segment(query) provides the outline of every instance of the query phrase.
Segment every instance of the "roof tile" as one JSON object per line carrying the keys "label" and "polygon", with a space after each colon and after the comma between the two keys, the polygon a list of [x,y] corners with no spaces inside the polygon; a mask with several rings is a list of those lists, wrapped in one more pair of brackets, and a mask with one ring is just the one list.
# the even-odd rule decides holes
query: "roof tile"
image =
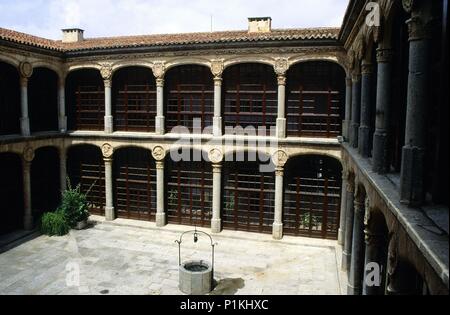
{"label": "roof tile", "polygon": [[167,34],[153,35],[108,37],[87,39],[80,42],[72,43],[62,43],[62,41],[51,40],[6,29],[0,27],[0,39],[46,49],[63,52],[110,49],[119,48],[131,48],[136,47],[198,44],[217,43],[242,42],[270,41],[285,40],[338,40],[339,28],[317,28],[295,29],[283,29],[273,30],[269,33],[249,33],[246,31],[232,31],[200,33]]}

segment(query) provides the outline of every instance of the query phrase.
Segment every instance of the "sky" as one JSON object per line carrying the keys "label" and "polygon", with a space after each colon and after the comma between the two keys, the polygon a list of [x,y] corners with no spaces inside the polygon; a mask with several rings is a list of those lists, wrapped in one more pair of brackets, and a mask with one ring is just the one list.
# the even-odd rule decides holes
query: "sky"
{"label": "sky", "polygon": [[51,39],[61,39],[61,28],[79,27],[85,30],[85,37],[98,37],[128,35],[183,33],[188,32],[211,32],[211,16],[214,31],[235,30],[242,30],[247,29],[247,17],[271,16],[273,28],[289,28],[341,26],[348,0],[0,0],[0,27],[11,29],[22,32]]}

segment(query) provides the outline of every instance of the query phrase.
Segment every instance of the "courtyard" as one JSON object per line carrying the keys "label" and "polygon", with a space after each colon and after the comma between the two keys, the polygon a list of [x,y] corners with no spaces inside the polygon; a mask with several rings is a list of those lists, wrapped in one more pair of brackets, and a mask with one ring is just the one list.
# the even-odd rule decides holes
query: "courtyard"
{"label": "courtyard", "polygon": [[[124,294],[141,295],[177,295],[181,294],[178,288],[178,247],[175,242],[182,232],[192,229],[190,227],[170,225],[162,229],[155,228],[154,223],[117,219],[114,223],[106,222],[100,217],[94,217],[90,228],[80,231],[72,231],[66,237],[54,237],[40,236],[10,250],[0,254],[0,294],[75,295],[120,295]],[[215,254],[215,279],[217,283],[212,295],[341,295],[346,286],[345,275],[340,271],[341,251],[336,241],[285,236],[281,241],[274,241],[271,236],[244,232],[224,231],[212,237],[217,244]],[[183,239],[181,255],[183,261],[195,259],[211,260],[211,247],[208,239],[201,235],[196,245],[190,236]],[[208,228],[199,230],[209,232]]]}

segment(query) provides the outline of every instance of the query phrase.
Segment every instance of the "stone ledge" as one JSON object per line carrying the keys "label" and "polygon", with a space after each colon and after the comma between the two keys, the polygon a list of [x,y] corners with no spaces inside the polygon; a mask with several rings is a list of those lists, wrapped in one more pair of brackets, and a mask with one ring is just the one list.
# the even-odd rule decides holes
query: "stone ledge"
{"label": "stone ledge", "polygon": [[364,175],[386,203],[389,209],[398,220],[412,240],[445,284],[449,289],[449,241],[448,236],[443,233],[440,235],[433,233],[431,228],[439,228],[424,213],[422,209],[418,209],[410,208],[400,203],[400,199],[398,189],[387,176],[377,174],[371,170],[371,166],[368,160],[363,158],[358,154],[356,149],[352,148],[347,144],[343,144],[342,147],[358,167],[359,171]]}

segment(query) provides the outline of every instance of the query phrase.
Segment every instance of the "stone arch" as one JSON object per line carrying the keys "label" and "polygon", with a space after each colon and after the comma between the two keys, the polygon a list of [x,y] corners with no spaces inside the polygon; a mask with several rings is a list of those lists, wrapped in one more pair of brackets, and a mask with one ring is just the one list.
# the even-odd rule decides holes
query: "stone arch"
{"label": "stone arch", "polygon": [[88,197],[90,212],[93,214],[104,215],[105,199],[105,174],[104,163],[101,149],[98,145],[85,143],[75,143],[67,146],[67,173],[73,188],[79,184],[82,192],[89,192],[87,197]]}
{"label": "stone arch", "polygon": [[[267,164],[273,164],[272,158],[270,154],[271,153],[266,151],[268,150],[264,150],[259,148],[248,148],[234,147],[230,148],[225,148],[223,156],[224,156],[223,160],[225,161],[223,162],[232,162],[231,158],[232,156],[236,156],[241,160],[246,161],[245,157],[250,157],[253,159],[255,156],[257,160],[252,162],[258,162],[258,160],[261,162],[267,162]],[[265,158],[262,160],[260,160],[260,156],[261,157]]]}
{"label": "stone arch", "polygon": [[[274,218],[275,168],[265,170],[259,167],[265,163],[264,161],[249,161],[247,158],[242,161],[236,161],[236,158],[231,159],[225,155],[225,161],[223,165],[223,208],[222,219],[224,229],[249,231],[247,232],[272,233],[272,229]],[[243,151],[247,153],[252,150],[233,150],[228,154]],[[272,164],[271,156],[267,154],[264,160],[268,159],[270,164]]]}
{"label": "stone arch", "polygon": [[334,63],[341,67],[346,74],[348,78],[349,75],[350,77],[350,72],[347,66],[343,60],[337,56],[333,55],[328,55],[316,56],[312,57],[310,56],[300,55],[298,56],[294,56],[290,58],[289,59],[289,69],[294,66],[301,63],[310,62],[322,61]]}
{"label": "stone arch", "polygon": [[[65,81],[65,93],[66,109],[68,125],[68,130],[86,130],[99,131],[104,130],[105,102],[104,97],[104,81],[98,68],[94,66],[86,66],[71,69],[67,74]],[[95,104],[98,110],[96,113],[93,113],[91,107]]]}
{"label": "stone arch", "polygon": [[239,56],[227,59],[224,60],[224,71],[228,68],[232,66],[240,64],[253,63],[264,64],[272,67],[274,66],[276,62],[274,58],[263,56],[254,55],[252,56]]}
{"label": "stone arch", "polygon": [[20,60],[13,56],[11,56],[7,54],[1,53],[0,56],[0,61],[8,64],[17,68],[20,66],[21,60]]}
{"label": "stone arch", "polygon": [[61,180],[59,172],[60,172],[59,163],[60,163],[59,148],[51,145],[43,145],[35,150],[35,156],[31,165],[31,181],[32,201],[33,217],[40,217],[43,213],[55,211],[59,204],[61,193],[60,189],[61,185],[60,180]]}
{"label": "stone arch", "polygon": [[112,90],[111,94],[112,100],[112,114],[114,121],[113,126],[116,131],[151,132],[155,132],[155,118],[157,114],[157,92],[156,81],[153,75],[152,69],[148,66],[131,64],[115,69],[112,74],[111,78],[112,84]]}
{"label": "stone arch", "polygon": [[54,63],[43,61],[37,61],[32,63],[33,69],[44,68],[51,70],[57,74],[59,80],[63,79],[65,75],[64,76],[64,71],[62,70],[62,66],[63,65]]}
{"label": "stone arch", "polygon": [[[178,64],[167,69],[165,73],[164,106],[165,124],[168,132],[181,133],[205,133],[212,134],[212,130],[214,113],[214,84],[213,75],[209,64],[204,63],[200,64],[190,62],[185,64]],[[194,118],[199,121],[199,129],[194,123]]]}
{"label": "stone arch", "polygon": [[86,69],[90,69],[100,71],[102,67],[100,64],[96,63],[77,63],[75,64],[69,64],[67,67],[67,75],[73,72]]}
{"label": "stone arch", "polygon": [[152,73],[153,75],[153,71],[152,66],[153,66],[152,62],[138,59],[139,60],[125,61],[119,61],[115,63],[112,64],[112,78],[116,72],[125,68],[129,68],[140,67],[149,69]]}
{"label": "stone arch", "polygon": [[343,168],[343,164],[342,157],[341,153],[337,151],[323,150],[312,148],[305,148],[300,151],[296,150],[288,150],[289,155],[289,159],[291,159],[299,156],[310,155],[326,156],[332,158],[336,160],[340,163]]}
{"label": "stone arch", "polygon": [[0,70],[3,74],[0,78],[0,135],[20,134],[21,103],[20,80],[20,75],[17,64],[4,59],[0,59]]}
{"label": "stone arch", "polygon": [[198,57],[198,58],[194,57],[191,57],[187,58],[177,58],[166,62],[165,65],[166,75],[169,70],[180,66],[193,65],[204,66],[210,68],[211,66],[211,62],[210,60],[206,58],[202,58]]}
{"label": "stone arch", "polygon": [[334,59],[328,60],[325,58],[307,58],[303,60],[298,60],[292,64],[286,74],[286,117],[287,121],[286,132],[288,136],[295,137],[313,137],[336,138],[342,134],[342,124],[345,114],[346,81],[346,73],[345,68]]}
{"label": "stone arch", "polygon": [[290,158],[286,164],[284,176],[285,183],[284,187],[284,229],[288,234],[311,237],[329,239],[337,239],[338,235],[340,217],[342,192],[342,166],[341,161],[333,157],[323,155],[305,154],[301,154]]}
{"label": "stone arch", "polygon": [[0,153],[0,195],[2,202],[2,220],[0,220],[0,235],[6,234],[23,228],[24,205],[23,202],[23,186],[22,159],[20,154],[8,152],[4,153]]}
{"label": "stone arch", "polygon": [[129,146],[124,146],[114,151],[113,160],[113,187],[114,208],[116,212],[116,217],[120,218],[141,220],[148,221],[155,221],[156,207],[156,169],[155,162],[149,149],[131,145]]}
{"label": "stone arch", "polygon": [[183,161],[186,157],[187,161],[184,162],[189,162],[189,160],[193,160],[199,162],[198,160],[204,161],[210,163],[209,154],[209,148],[202,145],[192,145],[189,143],[183,144],[182,142],[177,144],[173,144],[165,150],[165,159],[170,162],[174,156],[177,161],[180,157]]}
{"label": "stone arch", "polygon": [[212,215],[212,201],[213,181],[212,164],[206,157],[205,151],[198,148],[186,147],[187,154],[183,152],[185,156],[181,156],[174,160],[168,152],[165,165],[167,177],[165,184],[166,198],[167,220],[169,223],[193,226],[210,227]]}
{"label": "stone arch", "polygon": [[29,80],[28,85],[29,116],[30,120],[30,129],[32,133],[37,132],[58,131],[58,114],[59,110],[58,97],[58,89],[60,77],[60,74],[47,64],[33,68],[33,73]]}

